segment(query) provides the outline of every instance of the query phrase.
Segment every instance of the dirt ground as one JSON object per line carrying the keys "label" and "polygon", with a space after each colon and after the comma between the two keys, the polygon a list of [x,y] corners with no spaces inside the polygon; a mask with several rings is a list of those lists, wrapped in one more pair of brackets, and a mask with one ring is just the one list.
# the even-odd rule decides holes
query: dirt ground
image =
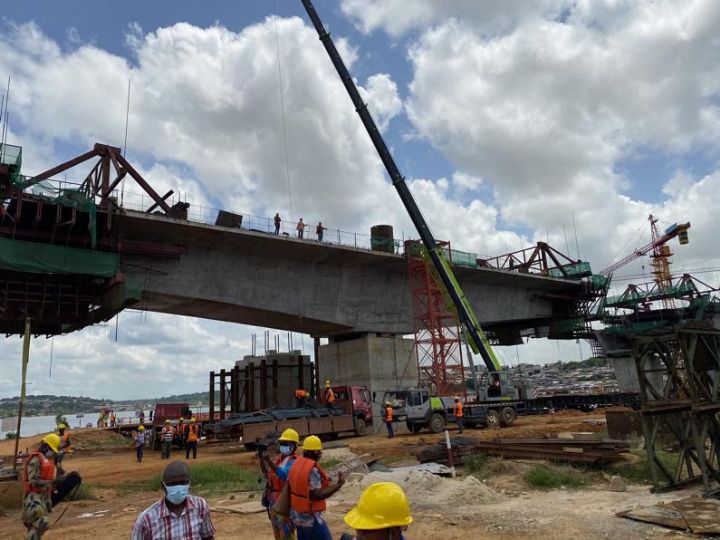
{"label": "dirt ground", "polygon": [[[659,495],[650,494],[647,486],[629,485],[627,492],[609,492],[606,482],[600,481],[585,489],[540,491],[530,489],[522,479],[522,472],[531,466],[526,461],[509,462],[504,472],[482,483],[474,478],[443,479],[423,476],[404,476],[401,480],[416,481],[410,496],[414,520],[406,535],[408,539],[425,538],[459,539],[482,538],[494,539],[587,538],[613,538],[634,539],[691,537],[683,533],[674,533],[662,528],[615,517],[616,512],[635,507],[687,497],[688,491]],[[117,439],[111,448],[79,451],[64,462],[66,470],[77,470],[98,499],[61,503],[52,513],[53,526],[44,538],[127,538],[137,514],[158,499],[161,494],[149,492],[120,495],[112,488],[120,483],[145,479],[161,471],[167,462],[160,459],[159,453],[147,452],[143,463],[137,464],[131,447],[117,446]],[[500,430],[466,430],[466,435],[478,438],[540,436],[544,433],[566,431],[580,432],[601,431],[603,414],[586,414],[573,412],[541,417],[521,417],[513,427]],[[413,435],[401,434],[389,441],[381,434],[343,440],[356,455],[368,454],[409,464],[415,448],[441,438],[430,434]],[[242,514],[213,512],[218,538],[273,538],[265,513]],[[230,463],[249,470],[257,467],[254,454],[237,445],[200,445],[197,463]],[[363,487],[355,477],[331,499],[326,516],[335,537],[349,531],[341,518],[354,504]],[[19,509],[0,509],[0,536],[4,538],[22,538],[24,533]],[[212,508],[233,497],[233,503],[257,499],[257,495],[237,493],[208,498]],[[13,441],[2,441],[0,445],[0,457],[12,453]],[[22,449],[39,441],[39,436],[22,441]],[[185,459],[178,452],[174,458]]]}

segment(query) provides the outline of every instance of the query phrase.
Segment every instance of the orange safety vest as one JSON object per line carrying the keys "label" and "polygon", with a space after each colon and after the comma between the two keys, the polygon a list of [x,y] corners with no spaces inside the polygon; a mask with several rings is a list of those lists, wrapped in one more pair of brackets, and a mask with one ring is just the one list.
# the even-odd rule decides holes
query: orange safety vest
{"label": "orange safety vest", "polygon": [[70,443],[70,435],[66,432],[62,437],[62,442],[61,449],[65,451],[67,453],[72,451],[72,447]]}
{"label": "orange safety vest", "polygon": [[462,403],[458,401],[454,405],[454,417],[459,418],[463,417],[463,407]]}
{"label": "orange safety vest", "polygon": [[300,513],[310,513],[324,511],[326,510],[326,500],[310,500],[310,490],[309,477],[313,468],[317,468],[320,474],[322,483],[320,487],[324,488],[328,486],[330,481],[327,475],[317,462],[307,458],[301,457],[297,457],[289,471],[288,477],[288,481],[290,485],[290,498],[291,508]]}
{"label": "orange safety vest", "polygon": [[189,424],[191,425],[187,425],[188,434],[187,435],[187,441],[190,442],[194,442],[198,441],[199,435],[199,428],[200,427],[195,424]]}
{"label": "orange safety vest", "polygon": [[302,389],[297,389],[295,392],[295,397],[301,399],[306,397],[307,396],[307,392]]}
{"label": "orange safety vest", "polygon": [[335,396],[333,391],[331,388],[327,388],[326,391],[326,401],[331,404],[335,402]]}
{"label": "orange safety vest", "polygon": [[53,489],[51,485],[44,487],[37,487],[31,484],[28,477],[28,463],[32,457],[37,456],[40,461],[40,479],[51,481],[55,479],[56,473],[56,469],[54,463],[43,454],[37,450],[29,454],[24,467],[23,488],[25,496],[30,493],[46,493],[50,495]]}
{"label": "orange safety vest", "polygon": [[387,406],[385,410],[385,421],[388,422],[392,422],[393,418],[393,409],[391,406]]}
{"label": "orange safety vest", "polygon": [[[285,482],[280,479],[274,471],[271,468],[268,472],[267,480],[270,502],[274,503],[277,499],[284,486]],[[278,456],[275,460],[276,467],[279,467],[285,458],[284,456]],[[298,457],[295,454],[288,457],[292,462]]]}

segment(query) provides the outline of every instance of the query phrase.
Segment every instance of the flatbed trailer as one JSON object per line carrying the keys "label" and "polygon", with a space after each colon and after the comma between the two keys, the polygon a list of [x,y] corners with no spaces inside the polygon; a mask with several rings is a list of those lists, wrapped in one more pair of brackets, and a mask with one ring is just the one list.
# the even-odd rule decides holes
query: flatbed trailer
{"label": "flatbed trailer", "polygon": [[[498,400],[464,403],[464,423],[470,427],[475,425],[500,423],[500,425],[512,425],[516,416],[544,414],[554,411],[563,410],[579,410],[587,413],[600,407],[615,406],[623,406],[638,410],[640,406],[640,395],[636,393],[606,393],[604,394],[564,394],[527,399],[509,400]],[[452,408],[447,408],[448,418],[452,417]],[[513,409],[515,413],[511,413],[506,409]]]}
{"label": "flatbed trailer", "polygon": [[[560,395],[528,399],[511,399],[503,398],[494,400],[468,401],[463,404],[463,422],[468,427],[478,427],[490,425],[511,426],[519,415],[543,414],[558,410],[571,409],[589,411],[606,406],[625,406],[639,409],[639,395],[632,393],[610,393],[604,394]],[[390,402],[394,409],[393,422],[405,423],[411,432],[416,433],[426,428],[435,433],[441,432],[450,423],[455,423],[453,408],[454,398],[433,396],[425,389],[399,389],[386,392],[384,400]]]}
{"label": "flatbed trailer", "polygon": [[226,419],[205,426],[205,432],[208,442],[224,442],[233,441],[242,443],[248,450],[255,450],[259,442],[266,440],[289,428],[296,430],[301,438],[311,435],[317,435],[323,438],[335,438],[343,434],[356,434],[356,423],[354,417],[345,413],[342,409],[336,408],[331,410],[325,407],[317,408],[269,409],[248,413],[237,414]]}

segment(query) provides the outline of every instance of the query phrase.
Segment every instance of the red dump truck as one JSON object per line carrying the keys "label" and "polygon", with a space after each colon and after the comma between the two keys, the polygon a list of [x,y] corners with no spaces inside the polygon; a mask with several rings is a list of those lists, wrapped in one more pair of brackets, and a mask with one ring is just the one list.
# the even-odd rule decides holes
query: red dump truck
{"label": "red dump truck", "polygon": [[287,409],[272,408],[246,413],[235,414],[230,417],[205,426],[205,432],[209,440],[222,441],[240,441],[247,449],[254,450],[259,442],[288,428],[296,429],[301,438],[313,434],[325,438],[333,438],[343,434],[363,435],[368,427],[372,425],[372,408],[371,393],[366,386],[345,386],[341,385],[332,387],[337,399],[332,407],[327,407],[325,403],[311,404],[307,407],[299,407]]}

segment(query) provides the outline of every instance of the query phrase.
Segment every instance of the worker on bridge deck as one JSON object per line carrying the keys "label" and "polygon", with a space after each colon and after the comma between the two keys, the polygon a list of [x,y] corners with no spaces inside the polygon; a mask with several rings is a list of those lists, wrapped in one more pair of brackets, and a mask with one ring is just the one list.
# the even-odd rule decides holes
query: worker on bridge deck
{"label": "worker on bridge deck", "polygon": [[289,512],[280,513],[276,511],[275,505],[286,483],[289,470],[297,457],[296,453],[299,442],[299,434],[292,427],[284,430],[276,442],[279,454],[274,461],[270,459],[262,446],[258,449],[261,470],[266,478],[266,485],[262,503],[266,507],[276,540],[296,540],[297,537],[294,522],[290,519]]}
{"label": "worker on bridge deck", "polygon": [[186,449],[186,459],[189,459],[190,452],[192,451],[194,460],[197,456],[197,447],[200,435],[200,426],[196,422],[195,416],[190,418],[190,423],[186,425],[186,443],[185,441]]}
{"label": "worker on bridge deck", "polygon": [[384,408],[383,415],[387,430],[388,438],[394,438],[393,423],[393,409],[392,405],[390,401],[386,401]]}
{"label": "worker on bridge deck", "polygon": [[332,540],[332,536],[323,515],[326,508],[326,500],[343,486],[346,478],[344,473],[338,474],[338,481],[332,485],[328,476],[319,464],[322,453],[322,444],[318,436],[310,435],[303,442],[303,457],[298,457],[293,463],[289,470],[287,479],[290,490],[290,496],[291,518],[297,528],[298,534],[298,540]]}
{"label": "worker on bridge deck", "polygon": [[295,389],[294,395],[296,399],[296,407],[300,408],[308,406],[308,397],[310,397],[308,392],[302,388]]}
{"label": "worker on bridge deck", "polygon": [[359,498],[357,505],[344,515],[345,523],[356,530],[356,536],[353,540],[404,540],[403,532],[413,520],[410,511],[409,501],[404,491],[398,484],[391,482],[378,482],[367,487]]}
{"label": "worker on bridge deck", "polygon": [[459,434],[463,434],[463,405],[459,397],[456,396],[454,399],[453,411]]}

